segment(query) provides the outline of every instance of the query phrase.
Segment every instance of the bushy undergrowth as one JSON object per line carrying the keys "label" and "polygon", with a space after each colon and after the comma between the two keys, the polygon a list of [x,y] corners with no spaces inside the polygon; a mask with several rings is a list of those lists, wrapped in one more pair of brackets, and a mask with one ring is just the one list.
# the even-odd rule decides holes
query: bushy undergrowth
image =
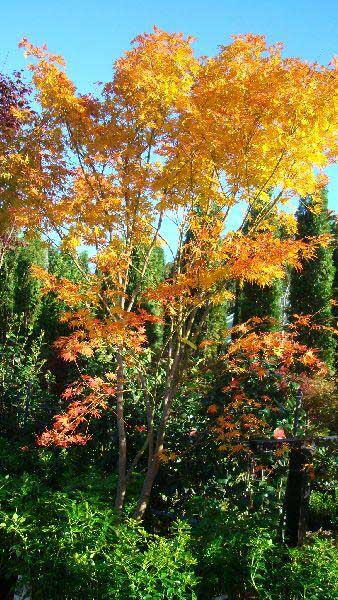
{"label": "bushy undergrowth", "polygon": [[337,562],[338,554],[332,539],[326,534],[310,535],[304,545],[298,548],[289,548],[282,543],[278,523],[273,517],[273,511],[244,512],[225,504],[221,507],[211,503],[204,507],[204,516],[193,531],[193,552],[197,559],[197,573],[199,578],[198,598],[205,599],[227,593],[230,599],[253,598],[260,600],[333,600],[337,597]]}
{"label": "bushy undergrowth", "polygon": [[309,536],[303,548],[288,549],[280,540],[276,513],[270,510],[242,511],[230,502],[203,502],[191,507],[191,512],[198,516],[192,527],[180,521],[162,536],[151,533],[133,519],[118,523],[109,496],[109,488],[115,484],[110,478],[102,478],[89,470],[76,485],[63,485],[63,489],[53,489],[48,479],[23,473],[13,478],[5,474],[0,478],[0,531],[1,543],[0,560],[2,576],[20,575],[20,582],[31,591],[32,600],[76,600],[84,598],[90,600],[108,599],[117,600],[209,600],[226,592],[231,600],[249,598],[260,600],[335,600],[337,592],[337,552],[331,539],[321,533]]}
{"label": "bushy undergrowth", "polygon": [[117,522],[116,515],[109,504],[100,500],[94,490],[66,492],[49,490],[32,476],[23,476],[12,485],[7,475],[0,481],[0,522],[2,543],[1,558],[3,575],[20,574],[22,583],[31,589],[32,599],[73,600],[84,598],[91,600],[107,599],[122,600],[128,599],[143,600],[183,600],[196,598],[193,590],[196,583],[194,572],[194,560],[189,550],[189,528],[181,523],[176,524],[169,536],[162,537],[149,533],[135,521]]}

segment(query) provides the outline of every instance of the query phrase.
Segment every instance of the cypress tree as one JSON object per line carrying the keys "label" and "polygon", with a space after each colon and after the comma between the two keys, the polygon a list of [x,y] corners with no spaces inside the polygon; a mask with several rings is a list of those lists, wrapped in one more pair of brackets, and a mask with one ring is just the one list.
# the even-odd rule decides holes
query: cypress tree
{"label": "cypress tree", "polygon": [[[333,260],[333,248],[320,246],[317,251],[316,256],[313,260],[304,261],[302,271],[293,270],[291,274],[288,312],[290,316],[297,314],[304,315],[309,314],[313,315],[312,322],[319,325],[331,326],[333,322],[331,299],[333,294],[333,285],[335,270]],[[314,202],[311,196],[301,201],[297,213],[298,235],[301,239],[310,236],[316,236],[330,232],[332,227],[327,206],[327,190],[322,191],[320,211],[314,209]],[[333,365],[335,345],[335,341],[331,332],[327,330],[303,328],[300,332],[299,337],[301,342],[319,350],[319,354],[329,367]]]}
{"label": "cypress tree", "polygon": [[46,250],[40,239],[36,238],[31,239],[23,236],[12,240],[11,248],[6,251],[0,273],[0,346],[1,362],[0,369],[1,373],[0,398],[0,430],[15,438],[22,432],[28,433],[41,413],[43,403],[49,393],[43,393],[42,387],[47,387],[48,383],[43,371],[43,363],[42,352],[43,336],[37,325],[42,305],[42,299],[40,293],[40,283],[31,275],[30,268],[33,263],[46,267]]}
{"label": "cypress tree", "polygon": [[15,281],[15,270],[17,258],[16,252],[12,249],[5,253],[0,273],[0,339],[2,343],[5,341],[7,331],[13,318],[14,313]]}
{"label": "cypress tree", "polygon": [[37,264],[41,266],[46,266],[46,250],[40,240],[36,238],[27,240],[23,237],[17,239],[12,248],[6,252],[0,274],[0,338],[4,340],[7,331],[13,325],[13,321],[17,321],[17,328],[20,322],[21,332],[28,334],[32,332],[36,325],[41,311],[42,305],[40,294],[40,283],[30,274],[30,268],[32,264]]}
{"label": "cypress tree", "polygon": [[[64,332],[64,328],[59,322],[59,316],[66,306],[55,298],[54,294],[48,294],[42,297],[40,293],[41,284],[31,273],[31,265],[38,265],[44,267],[51,273],[59,277],[62,276],[77,282],[82,276],[71,257],[67,254],[54,248],[46,247],[45,243],[39,238],[27,239],[23,236],[22,238],[17,238],[11,249],[6,252],[0,275],[0,337],[4,337],[9,325],[13,325],[13,321],[20,322],[20,326],[28,333],[39,336],[42,331],[46,343],[51,343]],[[77,257],[84,271],[88,270],[88,256],[84,253]]]}
{"label": "cypress tree", "polygon": [[30,269],[33,264],[46,267],[47,257],[47,249],[39,238],[33,238],[19,248],[17,252],[17,261],[15,273],[14,302],[14,312],[22,317],[24,326],[28,329],[34,329],[39,317],[42,306],[42,300],[40,292],[41,285],[39,281],[31,275]]}
{"label": "cypress tree", "polygon": [[[23,236],[17,238],[10,249],[6,252],[0,274],[0,343],[5,344],[8,337],[20,337],[23,348],[28,361],[32,354],[38,352],[38,360],[44,364],[44,372],[50,371],[56,381],[57,387],[62,390],[70,368],[58,358],[52,343],[60,336],[68,334],[68,327],[60,321],[60,316],[66,305],[59,301],[52,292],[42,297],[40,292],[41,284],[31,273],[31,265],[38,265],[43,267],[58,277],[62,276],[77,282],[82,275],[68,254],[46,246],[42,239],[36,238],[30,239]],[[87,255],[79,255],[78,259],[84,271],[88,270],[88,262]]]}
{"label": "cypress tree", "polygon": [[[238,282],[236,285],[236,295],[234,311],[234,325],[244,322],[253,317],[257,317],[265,320],[260,326],[260,330],[272,330],[277,329],[281,326],[283,314],[282,307],[282,299],[284,292],[285,284],[282,279],[276,279],[271,285],[261,286],[255,283],[245,281],[241,286]],[[249,223],[254,223],[258,212],[257,209],[251,208],[249,221],[246,228],[244,228],[244,233],[248,232]],[[276,235],[283,236],[282,230]],[[274,219],[274,213],[271,218]]]}
{"label": "cypress tree", "polygon": [[279,328],[282,320],[282,298],[284,291],[284,281],[277,278],[273,284],[262,287],[255,283],[245,282],[241,288],[238,286],[235,311],[237,323],[244,322],[253,317],[258,317],[262,319],[267,319],[261,326],[261,328],[267,330]]}
{"label": "cypress tree", "polygon": [[[142,284],[140,287],[140,293],[149,288],[156,287],[165,277],[165,265],[164,252],[161,247],[154,247],[151,253],[147,267],[144,275]],[[132,262],[132,266],[128,289],[128,294],[131,296],[137,285],[139,287],[140,272],[143,268],[147,248],[140,246],[134,250]],[[149,345],[154,351],[161,347],[163,339],[163,324],[159,323],[146,323],[146,331]],[[161,310],[158,302],[150,300],[148,301],[141,301],[138,306],[153,315],[160,316]]]}
{"label": "cypress tree", "polygon": [[[68,330],[66,325],[60,322],[61,313],[65,310],[66,305],[55,297],[54,293],[50,293],[42,297],[41,304],[41,309],[38,322],[38,328],[44,332],[44,338],[46,345],[49,349],[49,354],[51,345],[59,336],[67,334]],[[46,266],[48,272],[58,277],[64,277],[75,282],[80,281],[83,275],[74,262],[71,256],[67,253],[53,247],[49,247],[47,251]],[[88,271],[88,255],[84,252],[76,257],[84,273]]]}

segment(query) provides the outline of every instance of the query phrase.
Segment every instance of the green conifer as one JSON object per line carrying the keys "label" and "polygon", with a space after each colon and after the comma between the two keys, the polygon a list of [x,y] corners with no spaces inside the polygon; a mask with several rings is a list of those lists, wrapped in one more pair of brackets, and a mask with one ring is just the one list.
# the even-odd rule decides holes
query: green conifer
{"label": "green conifer", "polygon": [[[128,289],[128,294],[131,296],[138,287],[138,299],[135,306],[146,310],[153,315],[160,316],[161,310],[158,302],[150,300],[146,301],[142,300],[141,295],[143,291],[151,288],[155,288],[165,277],[165,267],[164,252],[161,247],[156,247],[152,250],[144,276],[140,286],[140,277],[147,254],[147,247],[141,246],[134,250],[130,277]],[[163,323],[148,323],[146,326],[146,331],[149,344],[152,349],[155,350],[161,347],[163,339]]]}
{"label": "green conifer", "polygon": [[[332,246],[327,247],[321,246],[317,249],[316,259],[304,261],[302,271],[293,270],[291,274],[288,312],[290,317],[294,314],[313,314],[313,322],[318,325],[331,326],[333,322],[332,306],[333,286],[335,270],[333,259],[333,251]],[[327,207],[327,192],[325,189],[322,194],[322,203],[320,211],[314,211],[314,202],[311,196],[301,201],[297,214],[298,230],[298,237],[303,238],[310,236],[316,236],[330,232],[332,227],[329,213]],[[331,367],[334,359],[335,340],[330,330],[304,328],[300,333],[300,340],[304,343],[319,350],[320,357]]]}

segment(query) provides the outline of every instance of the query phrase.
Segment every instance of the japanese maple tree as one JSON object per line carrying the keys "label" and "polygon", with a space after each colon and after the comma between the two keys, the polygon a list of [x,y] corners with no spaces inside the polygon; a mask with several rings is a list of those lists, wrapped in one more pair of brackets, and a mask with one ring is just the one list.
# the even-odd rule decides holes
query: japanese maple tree
{"label": "japanese maple tree", "polygon": [[[261,35],[238,35],[214,57],[197,59],[192,52],[192,39],[156,29],[135,39],[132,48],[114,63],[113,77],[96,96],[79,94],[67,75],[63,59],[24,40],[20,43],[34,60],[30,67],[39,110],[31,122],[30,139],[34,139],[34,153],[26,159],[32,177],[15,202],[6,201],[8,214],[25,228],[39,231],[71,254],[77,264],[76,248],[82,244],[91,248],[93,268],[76,283],[54,277],[36,267],[35,274],[69,307],[63,317],[73,332],[56,343],[64,360],[76,361],[107,349],[115,357],[104,376],[90,377],[84,372],[63,394],[71,403],[65,413],[56,417],[50,430],[44,432],[39,439],[40,445],[85,443],[89,437],[88,420],[106,410],[115,411],[119,436],[119,466],[116,507],[121,512],[126,492],[128,463],[133,468],[144,452],[148,451],[148,465],[135,516],[143,517],[165,448],[165,437],[173,402],[187,376],[207,308],[231,297],[231,282],[248,281],[264,286],[283,276],[285,266],[299,267],[301,259],[313,257],[319,244],[327,243],[326,237],[301,240],[292,238],[294,219],[282,208],[291,198],[310,194],[316,199],[327,180],[322,170],[337,158],[337,63],[325,67],[282,56],[281,44],[269,47]],[[127,383],[139,389],[145,408],[145,443],[135,458],[128,456],[124,409]],[[171,255],[172,264],[169,278],[149,290],[139,283],[130,291],[129,282],[136,268],[142,283],[153,250],[162,243]],[[167,332],[162,348],[155,354],[148,349],[145,328],[146,322],[160,319],[139,308],[143,301],[158,301]],[[231,232],[231,215],[234,206],[245,207],[241,227]],[[290,237],[279,238],[274,232],[281,222],[289,227]],[[166,234],[169,220],[177,231],[177,245]],[[133,261],[135,249],[144,249],[143,264],[138,254],[137,268]]]}

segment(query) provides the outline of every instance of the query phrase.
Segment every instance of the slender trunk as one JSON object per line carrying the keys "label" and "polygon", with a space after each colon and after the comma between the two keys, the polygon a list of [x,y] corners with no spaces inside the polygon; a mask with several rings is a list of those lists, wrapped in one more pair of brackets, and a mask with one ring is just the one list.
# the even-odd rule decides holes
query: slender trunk
{"label": "slender trunk", "polygon": [[153,459],[152,463],[148,469],[143,485],[139,500],[133,515],[134,519],[140,520],[142,519],[147,508],[149,503],[150,496],[154,482],[158,473],[159,467],[159,458],[156,454]]}
{"label": "slender trunk", "polygon": [[175,378],[179,364],[180,352],[180,345],[178,345],[173,363],[168,376],[165,395],[163,401],[163,407],[161,420],[158,431],[155,449],[152,457],[148,465],[148,469],[144,481],[139,500],[133,515],[135,519],[142,519],[149,503],[150,496],[154,482],[158,473],[160,465],[160,458],[164,449],[164,445],[167,423],[169,419],[172,402],[175,392]]}
{"label": "slender trunk", "polygon": [[[161,457],[164,449],[164,443],[167,425],[170,415],[172,403],[177,387],[177,383],[182,365],[180,364],[184,355],[184,349],[181,343],[182,337],[182,325],[177,333],[176,342],[172,341],[168,349],[168,364],[172,363],[167,372],[166,383],[163,401],[162,415],[158,430],[155,447],[152,452],[153,432],[153,406],[148,411],[151,415],[151,419],[148,419],[149,448],[148,467],[141,492],[139,500],[133,515],[135,519],[142,519],[148,506],[153,485],[159,470]],[[192,311],[185,328],[185,338],[188,338],[191,332],[195,317],[197,312],[197,307]]]}
{"label": "slender trunk", "polygon": [[117,424],[118,428],[119,446],[118,471],[118,480],[115,503],[115,507],[120,514],[124,504],[124,502],[126,491],[126,454],[127,450],[126,445],[126,435],[124,419],[124,395],[123,391],[124,385],[124,372],[122,355],[118,352],[117,357],[117,382],[116,405]]}
{"label": "slender trunk", "polygon": [[164,442],[167,422],[170,414],[171,402],[169,396],[165,402],[165,409],[164,409],[160,426],[155,450],[151,460],[149,461],[148,468],[144,481],[139,500],[134,513],[134,519],[142,519],[149,503],[150,496],[154,482],[158,473],[160,465],[160,457],[164,447]]}
{"label": "slender trunk", "polygon": [[126,474],[126,483],[127,487],[128,485],[133,473],[133,471],[138,464],[140,460],[148,446],[149,442],[147,438],[142,446],[135,456]]}
{"label": "slender trunk", "polygon": [[150,467],[153,459],[154,453],[154,404],[152,399],[147,395],[146,405],[147,407],[147,429],[148,451],[148,468]]}

